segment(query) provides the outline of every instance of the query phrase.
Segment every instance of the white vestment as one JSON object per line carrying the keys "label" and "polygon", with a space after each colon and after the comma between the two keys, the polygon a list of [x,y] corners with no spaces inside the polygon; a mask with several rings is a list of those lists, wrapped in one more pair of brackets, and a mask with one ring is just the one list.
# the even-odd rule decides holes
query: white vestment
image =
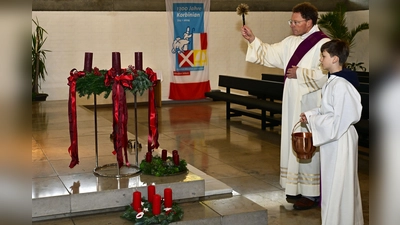
{"label": "white vestment", "polygon": [[322,96],[321,107],[305,112],[313,137],[313,144],[320,147],[321,169],[321,216],[323,225],[356,225],[363,224],[363,216],[358,176],[358,135],[353,125],[360,120],[362,107],[360,94],[351,83],[341,77],[331,75],[326,84],[322,90]]}
{"label": "white vestment", "polygon": [[[298,64],[297,75],[297,79],[286,79],[284,87],[282,106],[282,114],[281,135],[280,184],[285,189],[285,193],[289,195],[294,195],[301,194],[307,196],[320,196],[320,169],[319,152],[317,151],[311,160],[298,160],[292,147],[291,138],[292,129],[299,120],[300,113],[319,106],[321,97],[321,88],[328,78],[323,72],[319,66],[320,50],[321,45],[328,41],[330,38],[323,38],[305,54]],[[272,44],[262,43],[257,37],[248,47],[246,57],[246,61],[270,67],[285,69],[294,52],[301,42],[314,32],[319,31],[318,27],[315,25],[309,32],[301,36],[290,36],[278,43]],[[296,130],[298,131],[306,129],[303,127]]]}

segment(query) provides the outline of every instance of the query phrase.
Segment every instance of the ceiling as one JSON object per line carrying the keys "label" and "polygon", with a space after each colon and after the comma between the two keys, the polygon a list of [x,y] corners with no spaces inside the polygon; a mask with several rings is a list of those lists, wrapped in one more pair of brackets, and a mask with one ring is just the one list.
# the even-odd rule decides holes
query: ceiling
{"label": "ceiling", "polygon": [[[34,0],[32,3],[32,11],[165,11],[165,0],[152,0],[148,1],[138,0],[84,0],[86,1],[78,0]],[[236,11],[236,7],[241,3],[246,3],[249,7],[249,11],[291,11],[293,6],[301,2],[302,1],[297,0],[220,0],[210,0],[210,11]],[[329,11],[333,10],[336,4],[340,2],[346,2],[348,11],[369,10],[369,0],[307,0],[317,7],[319,11]]]}

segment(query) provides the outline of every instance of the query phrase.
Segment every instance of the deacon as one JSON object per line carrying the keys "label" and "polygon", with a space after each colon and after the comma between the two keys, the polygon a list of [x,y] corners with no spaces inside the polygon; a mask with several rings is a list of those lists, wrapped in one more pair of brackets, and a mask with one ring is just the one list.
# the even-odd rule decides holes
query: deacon
{"label": "deacon", "polygon": [[[280,68],[284,70],[285,83],[283,93],[281,135],[280,184],[285,190],[288,202],[294,202],[293,209],[302,210],[310,209],[319,205],[320,187],[320,161],[318,149],[311,160],[298,160],[292,148],[291,137],[293,126],[298,122],[300,113],[319,106],[321,98],[321,88],[327,80],[327,76],[323,74],[323,72],[319,66],[320,47],[330,39],[321,32],[317,26],[318,12],[316,7],[307,2],[297,5],[293,8],[291,17],[288,22],[293,34],[287,37],[280,42],[273,44],[263,43],[260,39],[256,38],[251,29],[245,24],[241,29],[242,35],[248,42],[248,47],[246,57],[246,61],[269,67]],[[307,131],[305,127],[302,127],[303,131]]]}

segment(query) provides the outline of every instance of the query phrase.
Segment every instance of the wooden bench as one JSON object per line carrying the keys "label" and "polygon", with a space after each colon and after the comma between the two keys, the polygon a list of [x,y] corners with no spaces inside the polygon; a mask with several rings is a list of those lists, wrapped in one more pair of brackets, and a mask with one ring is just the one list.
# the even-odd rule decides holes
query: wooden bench
{"label": "wooden bench", "polygon": [[360,72],[362,71],[357,71],[358,79],[359,77],[359,82],[368,83],[369,83],[369,72],[363,72],[365,71]]}
{"label": "wooden bench", "polygon": [[[221,91],[216,91],[206,92],[204,96],[211,98],[215,101],[226,101],[226,117],[228,121],[231,117],[246,116],[261,120],[261,129],[265,130],[267,126],[272,128],[281,124],[281,118],[282,106],[281,102],[283,93],[283,82],[269,81],[223,75],[220,75],[218,83],[219,87],[225,88],[225,92]],[[241,91],[246,91],[246,94],[241,94],[233,93],[232,90]],[[245,109],[241,108],[234,108],[235,105],[241,105],[246,107]],[[260,110],[258,113],[253,109]]]}
{"label": "wooden bench", "polygon": [[363,107],[362,112],[361,118],[359,122],[355,124],[355,127],[358,133],[359,137],[359,145],[365,147],[369,147],[369,72],[361,72],[357,71],[358,76],[360,84],[361,85],[357,88],[361,96],[361,103]]}
{"label": "wooden bench", "polygon": [[271,74],[262,73],[261,78],[262,80],[275,81],[280,82],[284,82],[284,77],[283,75],[279,75]]}
{"label": "wooden bench", "polygon": [[361,99],[361,103],[363,107],[360,121],[354,125],[356,129],[359,136],[359,145],[365,147],[369,147],[369,93],[361,92],[360,91]]}
{"label": "wooden bench", "polygon": [[[281,75],[269,74],[262,73],[262,75],[261,79],[265,81],[270,81],[279,82],[283,84],[284,82],[284,76]],[[268,99],[272,101],[274,100],[274,99],[270,97],[272,96],[267,97]],[[282,101],[282,98],[278,99],[276,99]],[[283,87],[282,89],[282,96],[283,94]]]}

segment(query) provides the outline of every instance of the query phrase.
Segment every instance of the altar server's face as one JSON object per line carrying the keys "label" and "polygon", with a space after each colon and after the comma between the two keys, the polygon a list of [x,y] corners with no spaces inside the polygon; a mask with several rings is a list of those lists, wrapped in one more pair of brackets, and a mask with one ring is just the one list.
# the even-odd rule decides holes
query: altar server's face
{"label": "altar server's face", "polygon": [[320,58],[321,66],[324,70],[328,70],[328,71],[332,72],[331,70],[334,63],[337,62],[337,56],[335,56],[331,57],[329,53],[327,51],[323,51]]}

